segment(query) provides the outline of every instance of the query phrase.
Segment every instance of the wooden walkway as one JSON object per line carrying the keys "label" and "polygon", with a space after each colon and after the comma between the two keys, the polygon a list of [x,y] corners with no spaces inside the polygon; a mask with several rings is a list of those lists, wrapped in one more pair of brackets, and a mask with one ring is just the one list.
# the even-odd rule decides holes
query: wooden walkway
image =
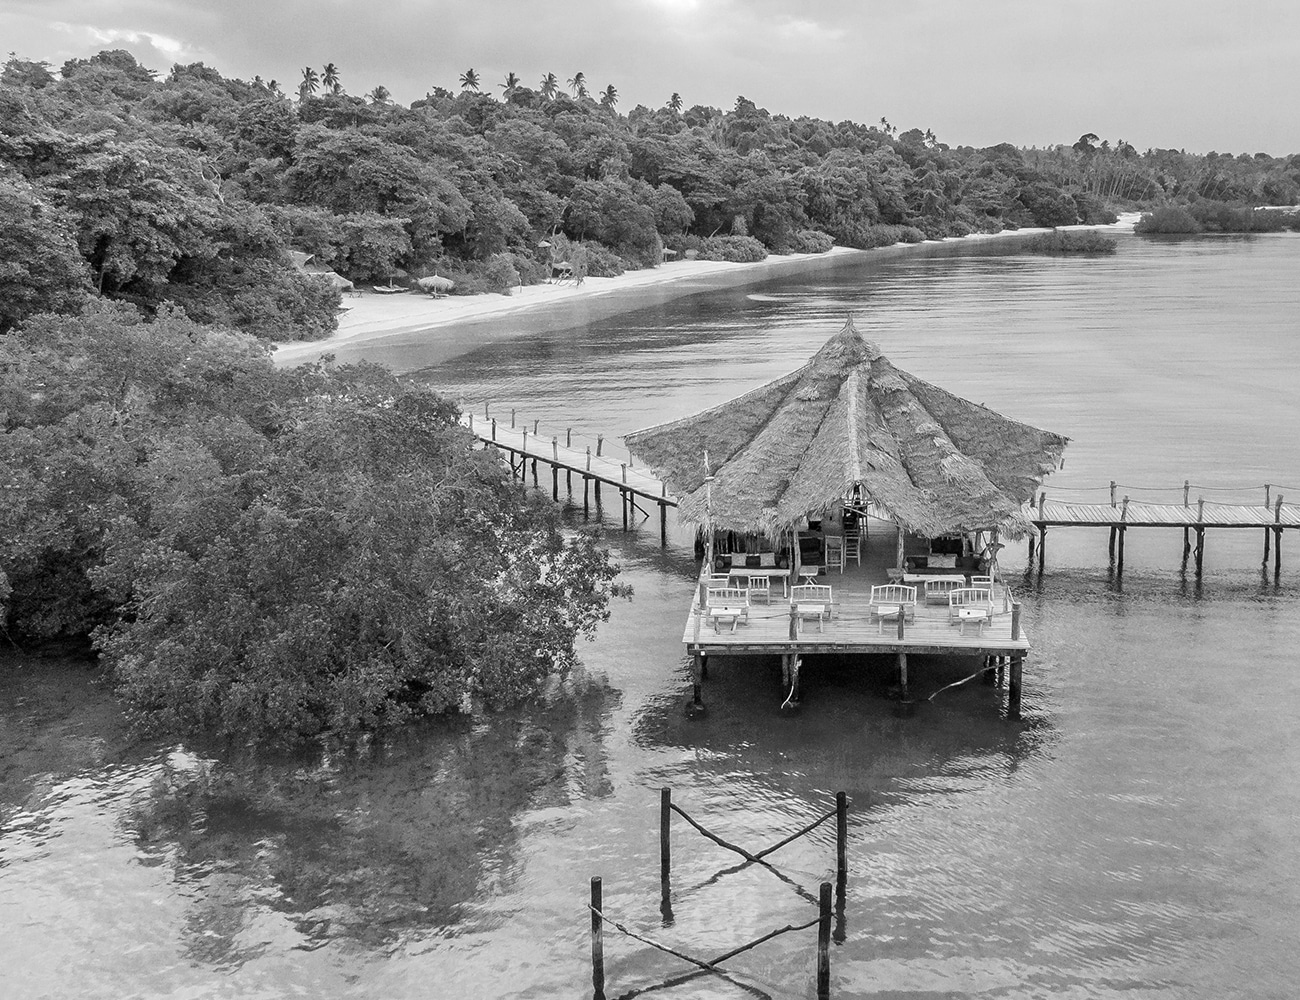
{"label": "wooden walkway", "polygon": [[[1189,485],[1184,485],[1184,503],[1164,504],[1131,500],[1127,495],[1119,502],[1112,483],[1110,503],[1104,504],[1054,500],[1041,493],[1036,507],[1027,506],[1025,515],[1037,529],[1037,538],[1031,535],[1026,573],[1032,569],[1037,548],[1038,572],[1044,571],[1047,531],[1054,527],[1104,527],[1110,529],[1109,554],[1115,565],[1117,579],[1123,576],[1125,536],[1129,528],[1181,528],[1183,532],[1183,565],[1194,554],[1196,576],[1202,575],[1206,528],[1263,530],[1263,565],[1266,572],[1272,544],[1275,582],[1280,577],[1282,536],[1285,529],[1300,527],[1300,508],[1293,504],[1288,506],[1280,493],[1272,503],[1269,486],[1264,488],[1266,502],[1261,505],[1206,501],[1202,496],[1191,502]],[[1195,546],[1190,538],[1195,532]]]}
{"label": "wooden walkway", "polygon": [[627,531],[634,510],[648,517],[648,512],[638,500],[659,506],[662,539],[666,542],[668,508],[677,506],[676,498],[668,497],[665,484],[647,471],[634,467],[631,457],[603,455],[604,435],[598,435],[594,452],[590,444],[574,444],[572,430],[567,428],[563,441],[558,434],[548,435],[539,433],[539,422],[516,424],[514,410],[509,424],[489,415],[463,414],[461,423],[484,444],[493,446],[507,454],[512,468],[522,479],[527,462],[532,462],[536,486],[538,462],[551,466],[553,499],[559,500],[559,475],[563,472],[571,489],[573,475],[582,477],[584,510],[589,511],[591,501],[589,490],[594,487],[595,503],[600,506],[602,484],[618,490],[623,513],[623,528]]}

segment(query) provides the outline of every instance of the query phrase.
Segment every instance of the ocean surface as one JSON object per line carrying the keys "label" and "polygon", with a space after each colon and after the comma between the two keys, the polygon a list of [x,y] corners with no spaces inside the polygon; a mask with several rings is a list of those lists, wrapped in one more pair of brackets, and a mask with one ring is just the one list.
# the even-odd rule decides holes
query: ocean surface
{"label": "ocean surface", "polygon": [[[660,547],[657,517],[625,535],[614,505],[606,535],[635,591],[583,651],[584,670],[541,703],[498,716],[419,728],[356,746],[288,757],[129,741],[112,700],[81,664],[23,660],[0,671],[0,997],[173,997],[538,998],[591,996],[588,880],[603,877],[606,912],[630,930],[704,959],[817,913],[807,897],[834,872],[834,831],[825,826],[771,856],[778,871],[748,866],[676,821],[670,908],[662,907],[658,859],[659,789],[720,836],[754,851],[783,839],[848,795],[850,875],[831,956],[832,997],[1293,998],[1300,978],[1300,734],[1300,538],[1284,535],[1281,579],[1261,573],[1261,532],[1209,531],[1203,580],[1181,571],[1181,532],[1130,530],[1122,589],[1109,574],[1104,529],[1052,530],[1044,576],[1022,579],[1024,545],[1003,551],[1035,649],[1026,662],[1023,720],[1006,720],[1000,690],[973,683],[923,699],[969,671],[966,662],[922,661],[911,670],[917,712],[897,715],[887,662],[808,659],[800,710],[784,713],[776,659],[714,660],[702,719],[685,717],[690,685],[680,638],[695,568],[685,531]],[[1021,255],[1014,240],[939,244],[813,275],[689,296],[571,327],[519,332],[426,368],[417,350],[385,360],[479,408],[618,451],[620,434],[716,404],[798,366],[850,316],[899,366],[952,391],[1073,439],[1048,495],[1106,503],[1111,480],[1134,499],[1216,502],[1300,495],[1300,236],[1161,239],[1122,235],[1118,255],[1078,260]],[[732,980],[704,977],[656,992],[663,997],[814,997],[815,929],[786,933],[726,963]],[[682,962],[611,930],[605,937],[607,996],[624,996],[690,970]]]}

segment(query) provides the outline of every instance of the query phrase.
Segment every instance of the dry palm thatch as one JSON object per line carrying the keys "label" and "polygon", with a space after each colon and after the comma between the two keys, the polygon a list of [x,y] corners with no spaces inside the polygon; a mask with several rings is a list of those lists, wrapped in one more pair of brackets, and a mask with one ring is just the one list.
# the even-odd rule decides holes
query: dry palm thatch
{"label": "dry palm thatch", "polygon": [[[824,512],[855,491],[885,510],[908,530],[926,536],[996,528],[1015,536],[1027,529],[1019,509],[1032,497],[1042,477],[1057,466],[1068,438],[1007,419],[987,408],[952,395],[897,368],[857,332],[850,317],[842,331],[828,341],[807,364],[792,373],[708,411],[627,435],[627,445],[657,472],[679,498],[681,514],[688,521],[727,530],[763,532],[774,538],[809,514]],[[706,512],[706,451],[713,471],[710,507]]]}

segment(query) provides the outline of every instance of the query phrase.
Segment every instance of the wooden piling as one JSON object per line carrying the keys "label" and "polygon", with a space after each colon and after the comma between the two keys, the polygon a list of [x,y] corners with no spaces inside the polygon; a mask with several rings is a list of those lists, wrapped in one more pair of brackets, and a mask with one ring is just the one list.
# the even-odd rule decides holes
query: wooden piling
{"label": "wooden piling", "polygon": [[1016,653],[1012,656],[1009,682],[1008,687],[1008,707],[1007,711],[1009,719],[1017,720],[1021,719],[1021,699],[1023,654]]}
{"label": "wooden piling", "polygon": [[907,654],[905,650],[899,650],[897,654],[897,660],[901,698],[904,701],[908,700],[908,683]]}
{"label": "wooden piling", "polygon": [[1116,541],[1118,530],[1114,525],[1109,530],[1108,557],[1111,562],[1114,562],[1116,553]]}
{"label": "wooden piling", "polygon": [[703,707],[702,698],[703,664],[703,659],[702,652],[698,650],[694,653],[693,662],[693,692],[692,705],[697,709]]}
{"label": "wooden piling", "polygon": [[665,786],[661,791],[660,839],[661,847],[661,880],[666,882],[670,879],[671,863],[670,830],[671,826],[671,789]]}
{"label": "wooden piling", "polygon": [[1011,635],[1012,641],[1018,641],[1020,638],[1021,605],[1019,601],[1012,601]]}
{"label": "wooden piling", "polygon": [[[660,509],[661,525],[661,546],[667,546],[668,542],[667,514],[668,506],[666,502],[661,501],[659,505]],[[666,484],[662,484],[662,495],[666,498]]]}
{"label": "wooden piling", "polygon": [[1118,549],[1116,567],[1116,575],[1117,579],[1122,579],[1124,564],[1124,543],[1127,528],[1122,527],[1118,529]]}
{"label": "wooden piling", "polygon": [[837,849],[837,881],[842,884],[847,878],[847,797],[845,792],[841,791],[836,793],[836,827]]}
{"label": "wooden piling", "polygon": [[605,1000],[605,982],[603,952],[603,893],[601,876],[591,877],[590,888],[592,972],[593,1000]]}
{"label": "wooden piling", "polygon": [[619,488],[622,513],[622,525],[623,531],[627,532],[629,525],[629,498],[626,490]]}
{"label": "wooden piling", "polygon": [[830,992],[830,962],[829,953],[832,913],[832,887],[830,882],[823,882],[820,887],[816,982],[817,1000],[829,1000]]}
{"label": "wooden piling", "polygon": [[1279,494],[1275,506],[1275,523],[1278,526],[1274,528],[1276,536],[1274,542],[1275,557],[1274,570],[1274,582],[1277,583],[1280,578],[1281,564],[1281,552],[1282,528],[1280,525],[1280,516],[1284,498],[1282,494]]}
{"label": "wooden piling", "polygon": [[1205,529],[1201,524],[1195,527],[1196,538],[1195,553],[1195,572],[1198,579],[1202,576],[1204,547],[1204,541]]}
{"label": "wooden piling", "polygon": [[1044,571],[1045,563],[1045,543],[1047,531],[1047,526],[1043,523],[1039,528],[1038,555],[1038,571],[1041,576]]}

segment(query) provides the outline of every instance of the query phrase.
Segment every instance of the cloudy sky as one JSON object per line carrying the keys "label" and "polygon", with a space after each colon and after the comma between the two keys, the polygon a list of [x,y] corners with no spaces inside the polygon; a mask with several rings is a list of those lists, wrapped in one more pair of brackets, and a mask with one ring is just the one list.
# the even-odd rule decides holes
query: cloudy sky
{"label": "cloudy sky", "polygon": [[532,86],[549,70],[565,81],[581,70],[595,91],[613,83],[623,112],[639,103],[661,107],[675,90],[687,103],[730,107],[739,94],[774,112],[919,127],[954,145],[1071,143],[1086,131],[1138,146],[1281,154],[1300,153],[1300,2],[1293,0],[541,0],[98,0],[0,0],[0,50],[54,64],[106,48],[127,48],[146,66],[164,72],[175,62],[203,61],[230,76],[275,78],[291,93],[305,66],[336,62],[348,91],[362,94],[381,83],[405,104],[437,85],[457,90],[459,74],[472,66],[492,93],[510,70]]}

